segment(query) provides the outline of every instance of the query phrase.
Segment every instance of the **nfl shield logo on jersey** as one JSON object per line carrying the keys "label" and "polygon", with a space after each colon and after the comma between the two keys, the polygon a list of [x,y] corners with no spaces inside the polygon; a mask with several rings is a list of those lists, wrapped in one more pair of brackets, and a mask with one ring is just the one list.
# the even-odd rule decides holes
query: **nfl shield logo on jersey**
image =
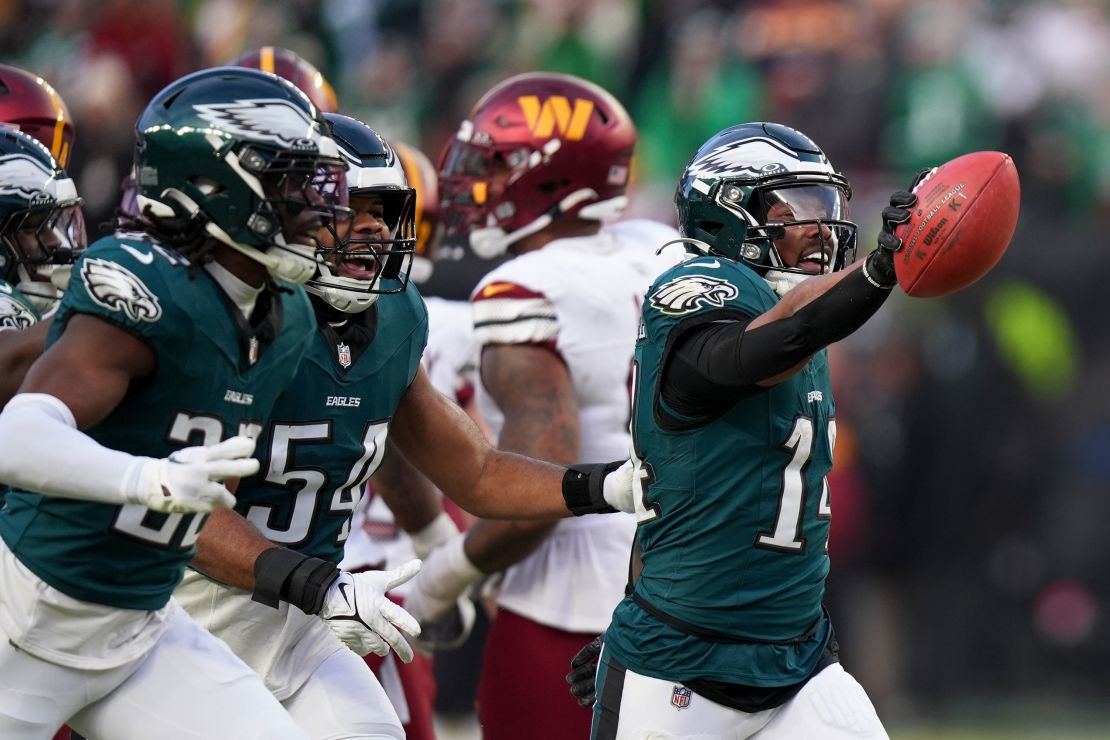
{"label": "nfl shield logo on jersey", "polygon": [[346,344],[341,342],[337,346],[337,351],[338,361],[343,368],[345,369],[349,368],[352,363],[350,347]]}
{"label": "nfl shield logo on jersey", "polygon": [[675,685],[673,689],[671,701],[672,705],[678,709],[684,709],[690,705],[692,694],[692,690],[680,685]]}

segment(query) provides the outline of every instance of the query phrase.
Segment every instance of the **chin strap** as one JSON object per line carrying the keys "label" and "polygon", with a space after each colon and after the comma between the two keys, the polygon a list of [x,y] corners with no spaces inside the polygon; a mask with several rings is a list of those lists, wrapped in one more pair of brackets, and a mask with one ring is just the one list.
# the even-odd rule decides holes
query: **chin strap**
{"label": "chin strap", "polygon": [[[205,232],[212,238],[264,265],[273,278],[297,285],[303,284],[316,274],[318,264],[314,246],[295,244],[274,244],[265,250],[240,244],[204,213],[197,203],[180,190],[168,188],[162,192],[162,199],[175,202],[184,210],[188,218],[203,218]],[[155,216],[166,218],[178,215],[174,208],[165,202],[138,195],[137,202],[142,212],[148,205]],[[283,238],[279,232],[278,238]]]}
{"label": "chin strap", "polygon": [[49,310],[60,300],[62,293],[61,289],[53,282],[53,273],[60,267],[65,267],[67,277],[69,266],[54,266],[50,280],[34,279],[27,270],[25,265],[20,264],[17,268],[17,273],[20,279],[14,286],[27,300],[40,315]]}
{"label": "chin strap", "polygon": [[[511,245],[546,228],[557,219],[584,201],[598,197],[597,191],[589,188],[583,188],[570,193],[551,209],[530,223],[512,232],[505,232],[502,228],[495,226],[472,229],[469,235],[469,244],[475,255],[482,259],[493,259],[505,253]],[[596,220],[605,223],[618,220],[628,202],[627,196],[622,195],[610,199],[589,203],[581,208],[577,215],[583,219]]]}
{"label": "chin strap", "polygon": [[813,275],[807,274],[770,269],[763,275],[764,279],[776,294],[782,296]]}

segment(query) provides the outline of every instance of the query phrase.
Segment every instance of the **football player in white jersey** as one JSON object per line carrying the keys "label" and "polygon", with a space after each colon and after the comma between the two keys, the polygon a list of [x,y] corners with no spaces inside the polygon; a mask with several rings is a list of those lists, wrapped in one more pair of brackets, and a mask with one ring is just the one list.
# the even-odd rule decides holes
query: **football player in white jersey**
{"label": "football player in white jersey", "polygon": [[[507,250],[516,256],[482,279],[472,296],[476,339],[481,347],[478,410],[498,437],[499,447],[560,463],[620,456],[629,449],[629,381],[640,304],[653,278],[675,262],[655,250],[678,234],[669,227],[647,221],[605,226],[622,212],[636,131],[627,113],[613,96],[589,82],[569,76],[543,73],[522,75],[503,82],[484,95],[441,156],[440,185],[447,229],[468,234],[477,255],[491,258]],[[565,692],[562,676],[584,638],[599,634],[608,624],[609,611],[623,596],[634,525],[631,516],[581,517],[572,522],[479,522],[428,557],[426,573],[413,580],[406,606],[425,623],[452,605],[459,594],[486,574],[506,570],[485,653],[477,695],[484,740],[525,737],[558,740],[589,735],[590,718]]]}

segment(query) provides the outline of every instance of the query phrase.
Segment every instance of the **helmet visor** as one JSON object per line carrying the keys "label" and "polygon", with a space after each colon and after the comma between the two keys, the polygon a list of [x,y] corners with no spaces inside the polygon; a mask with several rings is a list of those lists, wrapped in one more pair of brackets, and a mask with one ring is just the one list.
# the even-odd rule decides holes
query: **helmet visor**
{"label": "helmet visor", "polygon": [[352,219],[334,234],[320,240],[317,254],[333,276],[344,279],[342,285],[345,290],[369,294],[403,292],[407,283],[407,274],[415,249],[415,192],[410,188],[368,188],[351,192]]}
{"label": "helmet visor", "polygon": [[795,222],[808,220],[847,221],[850,217],[847,194],[838,186],[823,184],[806,184],[763,190],[759,191],[755,216],[763,224],[771,221],[786,222]]}
{"label": "helmet visor", "polygon": [[837,185],[809,183],[761,189],[753,194],[753,214],[761,225],[749,229],[750,237],[770,240],[768,256],[772,266],[781,269],[809,274],[822,274],[838,270],[855,259],[856,227],[850,220],[847,191]]}
{"label": "helmet visor", "polygon": [[20,263],[27,265],[59,265],[72,264],[86,247],[86,233],[80,199],[43,208],[32,208],[13,214],[5,237],[14,248]]}

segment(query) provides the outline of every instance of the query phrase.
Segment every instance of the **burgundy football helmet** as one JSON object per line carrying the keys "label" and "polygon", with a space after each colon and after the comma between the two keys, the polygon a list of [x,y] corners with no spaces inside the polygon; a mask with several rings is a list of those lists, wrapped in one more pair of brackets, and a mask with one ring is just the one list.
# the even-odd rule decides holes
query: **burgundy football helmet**
{"label": "burgundy football helmet", "polygon": [[426,155],[418,149],[402,142],[395,141],[392,145],[403,168],[408,185],[416,191],[416,238],[415,253],[410,276],[413,281],[419,284],[426,282],[432,274],[434,254],[442,235],[442,225],[440,219],[440,206],[435,168]]}
{"label": "burgundy football helmet", "polygon": [[273,46],[264,46],[244,53],[228,64],[234,66],[248,67],[275,74],[287,80],[307,95],[315,107],[322,113],[338,113],[337,98],[333,88],[315,66],[291,50]]}
{"label": "burgundy football helmet", "polygon": [[539,231],[563,216],[608,221],[617,218],[625,205],[630,163],[636,138],[635,128],[625,109],[611,94],[594,84],[574,76],[550,73],[528,73],[505,80],[483,96],[442,152],[438,169],[443,214],[448,234],[468,233],[472,250],[483,259],[497,256],[521,239]]}
{"label": "burgundy football helmet", "polygon": [[74,134],[74,127],[67,106],[51,85],[38,76],[16,67],[0,63],[0,125],[7,124],[39,140],[51,153],[63,169],[68,165]]}

